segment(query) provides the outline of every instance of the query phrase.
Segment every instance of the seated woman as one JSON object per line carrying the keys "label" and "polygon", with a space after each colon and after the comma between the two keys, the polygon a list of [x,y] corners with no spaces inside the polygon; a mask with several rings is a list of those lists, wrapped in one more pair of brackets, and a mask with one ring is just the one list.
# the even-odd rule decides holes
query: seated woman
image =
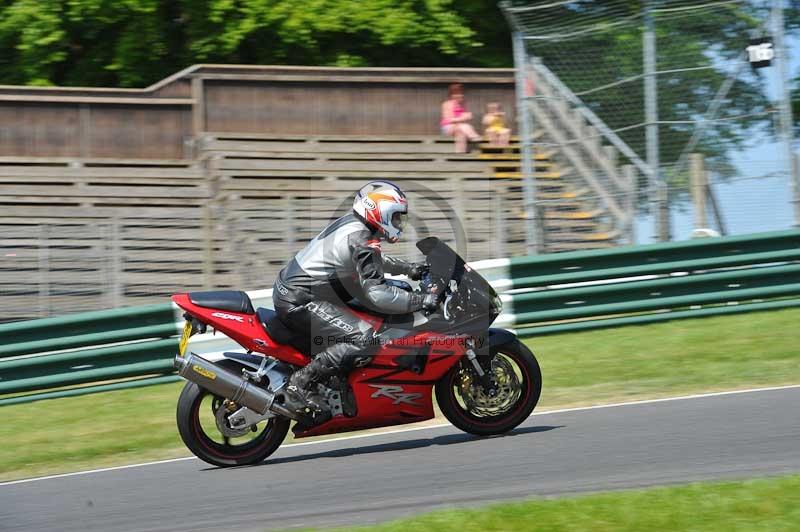
{"label": "seated woman", "polygon": [[455,153],[468,153],[468,148],[467,141],[478,142],[481,138],[469,123],[472,118],[472,114],[468,112],[464,103],[464,99],[463,88],[461,84],[451,84],[448,89],[448,99],[442,103],[440,126],[443,134],[455,137]]}
{"label": "seated woman", "polygon": [[508,146],[510,138],[510,129],[505,124],[505,113],[503,112],[499,103],[489,103],[487,106],[487,111],[482,120],[482,122],[485,127],[485,135],[491,146],[501,147]]}

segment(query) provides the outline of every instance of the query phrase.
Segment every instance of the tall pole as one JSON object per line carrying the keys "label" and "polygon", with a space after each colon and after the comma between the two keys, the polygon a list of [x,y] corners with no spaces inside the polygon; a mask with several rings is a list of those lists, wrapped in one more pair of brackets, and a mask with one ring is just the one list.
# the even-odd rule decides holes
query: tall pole
{"label": "tall pole", "polygon": [[528,254],[536,254],[542,250],[537,227],[539,221],[536,215],[536,188],[534,170],[534,158],[532,142],[532,118],[529,111],[529,102],[526,93],[526,82],[527,60],[522,34],[518,31],[514,31],[512,35],[513,49],[514,54],[518,128],[521,139],[521,165],[523,184],[523,195],[526,232],[526,250]]}
{"label": "tall pole", "polygon": [[784,148],[784,154],[792,185],[792,198],[794,213],[794,224],[800,227],[800,180],[798,168],[798,162],[793,149],[793,119],[790,94],[787,73],[787,63],[788,59],[784,39],[784,25],[783,0],[773,0],[772,7],[776,54],[775,58],[777,63],[780,89],[780,127]]}
{"label": "tall pole", "polygon": [[656,68],[656,43],[652,8],[653,0],[644,0],[644,27],[643,40],[645,116],[646,128],[646,148],[647,162],[652,171],[652,181],[650,185],[650,193],[654,200],[656,209],[656,234],[659,241],[670,241],[670,226],[668,198],[668,191],[660,169],[658,115],[658,102]]}

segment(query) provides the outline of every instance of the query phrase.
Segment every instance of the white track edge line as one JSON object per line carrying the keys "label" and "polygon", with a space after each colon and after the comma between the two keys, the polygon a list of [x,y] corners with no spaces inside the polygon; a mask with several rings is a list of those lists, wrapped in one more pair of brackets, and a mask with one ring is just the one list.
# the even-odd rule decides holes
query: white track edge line
{"label": "white track edge line", "polygon": [[[800,388],[800,384],[715,392],[624,402],[534,412],[530,417],[562,413],[647,404],[714,397]],[[31,478],[10,481],[0,482],[0,487],[39,481],[112,471],[191,460],[197,460],[195,456],[190,456],[142,463],[117,466]],[[286,448],[322,444],[394,434],[430,429],[435,429],[453,426],[449,423],[441,423],[432,425],[406,428],[366,434],[360,434],[331,439],[287,444],[279,448]]]}

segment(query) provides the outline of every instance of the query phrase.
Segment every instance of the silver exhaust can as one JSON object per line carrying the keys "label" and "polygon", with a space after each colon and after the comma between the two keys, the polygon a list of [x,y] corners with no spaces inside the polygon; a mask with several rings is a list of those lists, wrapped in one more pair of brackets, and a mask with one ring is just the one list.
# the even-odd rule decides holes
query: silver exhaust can
{"label": "silver exhaust can", "polygon": [[275,394],[269,390],[265,389],[254,384],[233,372],[219,365],[205,359],[195,354],[189,353],[183,357],[176,355],[173,363],[180,376],[208,390],[216,395],[224,397],[263,415],[270,411],[282,416],[296,419],[297,415],[281,405],[275,403]]}

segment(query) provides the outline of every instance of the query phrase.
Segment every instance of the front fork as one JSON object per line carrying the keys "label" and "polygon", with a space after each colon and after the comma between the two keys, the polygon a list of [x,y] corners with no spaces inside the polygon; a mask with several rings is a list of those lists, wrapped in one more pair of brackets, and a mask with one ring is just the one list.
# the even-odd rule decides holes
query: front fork
{"label": "front fork", "polygon": [[[475,340],[469,337],[466,341],[466,346],[467,348],[465,354],[473,369],[477,375],[485,393],[493,398],[497,393],[497,385],[494,379],[491,371],[487,371],[481,364],[477,354],[475,351]],[[491,361],[489,361],[489,365],[491,365]]]}

